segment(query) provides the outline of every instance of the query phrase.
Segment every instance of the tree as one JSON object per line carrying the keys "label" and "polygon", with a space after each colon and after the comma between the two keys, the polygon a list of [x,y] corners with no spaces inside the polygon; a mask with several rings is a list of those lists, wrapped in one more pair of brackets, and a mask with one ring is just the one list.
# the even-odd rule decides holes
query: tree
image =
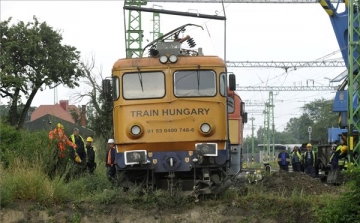
{"label": "tree", "polygon": [[291,118],[288,123],[287,123],[285,128],[285,132],[287,132],[293,137],[296,139],[297,139],[297,143],[304,143],[309,141],[308,127],[313,125],[314,122],[310,118],[308,114],[304,113],[299,117],[297,118]]}
{"label": "tree", "polygon": [[94,129],[96,135],[101,136],[106,139],[111,138],[113,138],[113,114],[112,116],[113,108],[113,99],[111,95],[105,95],[101,93],[98,98],[98,101],[101,102],[100,105],[100,112],[93,116],[93,121],[92,119],[93,127],[93,131]]}
{"label": "tree", "polygon": [[113,117],[112,113],[113,107],[113,100],[111,95],[106,95],[102,94],[102,86],[98,82],[102,81],[103,77],[101,69],[97,72],[95,70],[95,60],[93,55],[90,60],[85,61],[81,63],[82,68],[85,72],[85,76],[83,82],[90,87],[90,90],[82,93],[80,92],[75,93],[74,98],[75,100],[80,101],[85,98],[89,98],[89,101],[87,109],[87,126],[95,131],[95,135],[100,136],[106,139],[113,137]]}
{"label": "tree", "polygon": [[327,143],[327,129],[331,127],[337,126],[337,121],[338,119],[337,114],[332,111],[333,100],[318,99],[314,101],[307,104],[303,107],[303,113],[300,117],[296,118],[291,118],[287,124],[285,128],[285,132],[291,133],[289,137],[294,137],[297,139],[297,143],[305,143],[309,141],[309,134],[308,129],[310,125],[312,129],[311,136],[311,140],[317,141],[323,143]]}
{"label": "tree", "polygon": [[79,106],[75,109],[74,107],[74,109],[70,109],[69,111],[71,116],[75,123],[75,124],[80,125],[82,125],[81,109],[81,106]]}
{"label": "tree", "polygon": [[276,130],[275,135],[275,142],[279,144],[293,144],[298,143],[298,141],[296,137],[296,136],[293,135],[289,132],[284,131],[282,132],[277,132]]}
{"label": "tree", "polygon": [[[61,84],[70,88],[73,88],[79,85],[77,81],[85,74],[79,65],[80,53],[75,47],[61,44],[62,37],[59,31],[56,31],[45,22],[40,23],[34,15],[33,21],[28,23],[20,22],[14,25],[10,25],[11,18],[0,23],[1,33],[0,76],[1,80],[0,87],[0,96],[10,98],[9,123],[18,128],[22,128],[28,110],[37,92],[42,90],[46,87],[53,88]],[[18,114],[17,110],[23,96],[27,102]]]}
{"label": "tree", "polygon": [[323,99],[318,99],[305,105],[303,109],[303,111],[307,113],[312,121],[313,122],[311,126],[312,128],[311,138],[314,140],[324,143],[327,143],[328,135],[327,129],[331,127],[337,127],[338,125],[338,114],[333,112],[332,110],[333,100],[326,100],[322,98]]}
{"label": "tree", "polygon": [[[305,143],[309,142],[309,136],[308,127],[311,126],[312,127],[311,138],[312,141],[317,141],[320,143],[327,143],[328,134],[327,129],[338,125],[337,122],[338,118],[337,114],[332,111],[333,100],[318,99],[314,101],[307,104],[303,107],[303,114],[299,117],[294,117],[289,120],[283,132],[275,132],[275,143],[282,144],[288,144]],[[265,136],[265,129],[262,127],[260,127],[257,132],[255,139],[255,145],[260,144],[266,143]],[[243,147],[249,145],[251,149],[251,137],[246,137],[244,140]]]}

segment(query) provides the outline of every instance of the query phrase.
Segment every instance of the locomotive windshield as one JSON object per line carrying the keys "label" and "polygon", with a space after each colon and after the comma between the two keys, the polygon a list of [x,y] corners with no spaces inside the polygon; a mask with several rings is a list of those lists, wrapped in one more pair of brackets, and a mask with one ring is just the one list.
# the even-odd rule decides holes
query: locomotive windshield
{"label": "locomotive windshield", "polygon": [[137,99],[156,98],[160,98],[164,97],[165,93],[165,78],[163,72],[138,72],[134,73],[127,73],[123,75],[122,87],[123,91],[123,95],[125,99]]}
{"label": "locomotive windshield", "polygon": [[215,96],[216,94],[216,74],[212,71],[198,70],[192,71],[178,71],[174,73],[174,92],[175,96],[180,97],[194,97]]}

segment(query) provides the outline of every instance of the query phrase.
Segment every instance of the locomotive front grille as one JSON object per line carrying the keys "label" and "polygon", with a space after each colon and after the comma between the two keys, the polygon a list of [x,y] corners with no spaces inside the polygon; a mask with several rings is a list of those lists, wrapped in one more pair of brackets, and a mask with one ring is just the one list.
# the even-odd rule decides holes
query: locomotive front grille
{"label": "locomotive front grille", "polygon": [[217,143],[198,143],[196,144],[195,145],[195,151],[197,155],[202,156],[217,156],[218,154],[218,152]]}
{"label": "locomotive front grille", "polygon": [[135,150],[131,151],[127,151],[123,154],[125,154],[125,165],[130,165],[139,164],[143,163],[144,165],[147,161],[147,151],[145,150]]}

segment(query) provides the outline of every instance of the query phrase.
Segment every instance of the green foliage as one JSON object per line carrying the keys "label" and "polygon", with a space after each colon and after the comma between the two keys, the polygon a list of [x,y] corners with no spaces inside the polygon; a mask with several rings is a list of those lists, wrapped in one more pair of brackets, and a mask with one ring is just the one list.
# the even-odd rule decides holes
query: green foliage
{"label": "green foliage", "polygon": [[11,158],[11,154],[16,151],[18,147],[17,143],[21,140],[21,133],[19,132],[13,127],[6,125],[1,122],[0,123],[0,160],[6,168],[9,164],[9,159]]}
{"label": "green foliage", "polygon": [[338,125],[338,113],[333,112],[332,109],[333,104],[333,100],[332,100],[319,99],[305,105],[303,109],[309,116],[312,121],[313,121],[312,130],[312,139],[325,143],[326,143],[328,138],[327,133],[327,129],[333,127],[337,127]]}
{"label": "green foliage", "polygon": [[[77,167],[81,167],[66,159],[62,159],[58,158],[59,153],[57,142],[48,140],[48,133],[43,131],[31,133],[24,130],[17,130],[13,127],[0,123],[1,137],[0,143],[1,149],[0,177],[1,199],[1,205],[5,206],[17,199],[34,201],[44,205],[81,200],[91,200],[95,194],[100,194],[106,189],[112,187],[105,175],[104,157],[96,155],[96,161],[99,165],[92,176],[86,172],[82,174]],[[99,140],[95,139],[95,144],[98,145],[100,153],[104,149],[104,156],[106,152],[106,148],[102,148],[101,143],[106,144],[103,140]]]}
{"label": "green foliage", "polygon": [[111,185],[105,175],[105,172],[99,173],[101,172],[96,171],[94,175],[85,175],[77,179],[75,179],[69,182],[67,186],[69,190],[70,192],[71,190],[71,195],[74,200],[86,200],[90,198],[91,199],[90,195],[94,195],[102,193],[104,190],[111,187]]}
{"label": "green foliage", "polygon": [[312,131],[311,138],[314,140],[319,141],[323,143],[327,143],[327,128],[338,126],[337,121],[338,120],[337,113],[332,112],[332,106],[333,100],[318,99],[307,104],[303,107],[303,114],[298,118],[291,118],[286,126],[285,131],[288,132],[297,139],[297,143],[301,143],[308,142],[309,137],[308,128],[310,126],[312,127]]}
{"label": "green foliage", "polygon": [[310,119],[310,117],[307,113],[303,113],[299,118],[291,118],[287,124],[285,128],[285,131],[289,132],[291,135],[297,139],[297,143],[306,142],[307,142],[309,138],[308,127],[313,125],[314,124],[314,120]]}
{"label": "green foliage", "polygon": [[[229,210],[234,209],[236,213],[243,212],[257,220],[270,219],[274,219],[274,222],[313,222],[317,222],[316,218],[312,213],[312,207],[318,205],[318,200],[312,196],[304,194],[295,190],[291,192],[291,196],[285,196],[286,193],[282,190],[271,192],[257,185],[246,185],[248,186],[233,188],[228,190],[218,198],[218,200],[227,204],[228,204]],[[250,214],[255,210],[257,216]],[[214,202],[214,206],[220,202]]]}
{"label": "green foliage", "polygon": [[1,122],[4,122],[10,119],[8,117],[9,113],[9,107],[6,105],[0,105],[0,118]]}
{"label": "green foliage", "polygon": [[93,146],[95,150],[96,155],[97,169],[100,172],[105,173],[106,170],[105,165],[105,161],[108,150],[108,143],[107,145],[108,138],[96,137],[94,140]]}
{"label": "green foliage", "polygon": [[[275,131],[275,143],[284,144],[288,144],[303,143],[308,142],[309,138],[308,127],[311,126],[312,128],[312,134],[311,136],[312,140],[319,141],[323,143],[327,143],[327,128],[339,126],[337,122],[338,118],[337,113],[332,112],[332,108],[333,100],[318,99],[314,101],[307,104],[303,107],[303,114],[299,117],[295,117],[291,118],[287,123],[284,132],[279,132]],[[260,127],[257,132],[255,136],[255,146],[261,144],[265,142],[265,131],[263,127]],[[251,149],[251,136],[247,136],[244,141],[243,148],[247,148],[248,144]]]}
{"label": "green foliage", "polygon": [[[1,47],[0,62],[0,74],[1,84],[0,93],[2,97],[9,97],[11,100],[9,115],[9,123],[20,128],[23,126],[27,113],[33,99],[38,91],[42,91],[44,86],[53,87],[62,84],[65,86],[72,88],[79,86],[78,81],[80,77],[84,76],[84,72],[79,65],[80,52],[74,47],[67,45],[61,45],[62,37],[59,31],[56,31],[45,22],[40,23],[34,15],[33,21],[26,24],[22,21],[15,24],[11,25],[11,18],[0,23],[0,27],[2,32],[0,40]],[[21,95],[25,95],[26,101],[23,108],[18,114],[18,105],[21,104]]]}
{"label": "green foliage", "polygon": [[329,223],[337,222],[335,223],[343,223],[352,222],[356,223],[360,222],[360,167],[352,167],[344,173],[347,180],[349,180],[346,185],[345,191],[337,198],[329,197],[324,201],[324,205],[316,208],[316,214],[320,222]]}
{"label": "green foliage", "polygon": [[41,168],[37,168],[32,165],[27,161],[19,159],[15,159],[8,170],[2,171],[0,182],[1,192],[1,205],[5,206],[12,203],[15,199],[25,200],[29,200],[38,202],[42,204],[47,205],[59,202],[64,202],[68,200],[68,192],[65,192],[66,188],[63,182],[56,180],[52,181],[42,172]]}
{"label": "green foliage", "polygon": [[19,158],[22,158],[31,163],[30,165],[34,165],[33,162],[37,160],[42,159],[46,160],[49,151],[50,153],[49,145],[48,132],[42,131],[31,133],[25,130],[19,131],[15,129],[15,127],[10,126],[0,122],[0,128],[1,138],[0,143],[1,153],[1,157],[0,157],[4,167],[8,167],[10,163]]}
{"label": "green foliage", "polygon": [[80,213],[76,213],[72,216],[71,223],[80,223],[81,221],[81,214]]}
{"label": "green foliage", "polygon": [[75,122],[75,124],[80,125],[82,124],[81,115],[79,111],[81,111],[81,106],[77,106],[79,107],[76,109],[70,109],[70,114],[72,118]]}
{"label": "green foliage", "polygon": [[95,102],[91,97],[90,104],[88,107],[88,124],[90,128],[94,130],[95,134],[96,135],[102,138],[106,139],[113,138],[113,117],[112,113],[113,109],[113,100],[111,95],[105,95],[101,93]]}

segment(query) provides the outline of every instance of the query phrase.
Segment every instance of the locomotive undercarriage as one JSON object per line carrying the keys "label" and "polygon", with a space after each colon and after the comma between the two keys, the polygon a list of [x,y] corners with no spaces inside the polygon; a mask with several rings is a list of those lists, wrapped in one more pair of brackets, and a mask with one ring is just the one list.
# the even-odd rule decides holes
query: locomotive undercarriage
{"label": "locomotive undercarriage", "polygon": [[194,166],[191,171],[174,172],[176,171],[162,172],[156,172],[148,163],[148,167],[128,167],[124,169],[119,169],[117,172],[117,181],[119,186],[127,189],[138,186],[147,191],[157,190],[155,189],[167,190],[171,196],[179,192],[191,192],[190,194],[194,195],[197,201],[199,195],[206,194],[211,194],[215,195],[220,194],[231,186],[231,177],[226,173],[228,172],[226,167],[218,167],[204,166],[198,167]]}

